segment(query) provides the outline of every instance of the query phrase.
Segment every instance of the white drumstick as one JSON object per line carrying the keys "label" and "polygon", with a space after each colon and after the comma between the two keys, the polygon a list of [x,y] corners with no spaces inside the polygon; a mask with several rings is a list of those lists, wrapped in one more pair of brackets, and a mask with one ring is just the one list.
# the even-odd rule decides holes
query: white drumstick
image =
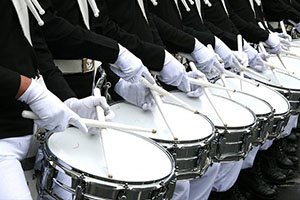
{"label": "white drumstick", "polygon": [[268,66],[272,69],[275,69],[279,71],[285,72],[289,74],[293,74],[295,73],[290,71],[277,66],[269,62],[264,61],[264,64]]}
{"label": "white drumstick", "polygon": [[188,78],[190,79],[188,79],[191,84],[199,85],[203,87],[203,88],[208,87],[216,89],[226,90],[227,91],[236,92],[236,90],[234,89],[229,88],[214,84],[210,83],[206,81],[204,81],[200,79]]}
{"label": "white drumstick", "polygon": [[166,111],[165,113],[163,105],[164,104],[161,99],[161,98],[157,92],[151,89],[150,90],[157,106],[163,118],[165,123],[167,126],[174,140],[177,141],[178,139],[179,138],[175,136],[173,131],[170,125],[169,124],[169,123],[166,116],[165,115]]}
{"label": "white drumstick", "polygon": [[[222,74],[220,74],[220,78],[223,84],[223,86],[227,88],[228,86],[226,78],[224,73]],[[229,98],[231,99],[232,98],[231,95],[228,90],[226,91]],[[233,92],[236,92],[235,88]]]}
{"label": "white drumstick", "polygon": [[99,17],[99,14],[100,12],[95,1],[96,0],[88,0],[89,3],[93,11],[95,17]]}
{"label": "white drumstick", "polygon": [[[242,54],[243,50],[242,39],[242,37],[239,33],[237,36],[237,41],[238,53],[241,54]],[[242,84],[243,86],[241,79],[240,81],[240,85],[241,91],[243,91],[243,87]],[[240,72],[240,76],[243,77],[244,77],[244,74],[242,70]],[[242,69],[241,66],[240,69]]]}
{"label": "white drumstick", "polygon": [[[212,107],[220,120],[224,126],[225,127],[227,127],[227,125],[223,120],[221,116],[214,105],[214,104],[211,99],[211,95],[209,91],[210,90],[208,90],[205,88],[203,88],[204,93],[206,96]],[[194,72],[198,71],[194,63],[193,62],[189,62],[190,68],[191,66],[192,71],[196,71]]]}
{"label": "white drumstick", "polygon": [[[117,130],[130,131],[134,131],[151,133],[155,134],[157,131],[154,129],[147,129],[140,127],[125,125],[117,123],[111,122],[100,122],[97,120],[82,118],[81,119],[88,127],[105,128],[109,128]],[[35,120],[36,120],[40,118],[34,113],[30,111],[24,110],[22,113],[22,117]]]}
{"label": "white drumstick", "polygon": [[256,82],[249,79],[243,77],[227,70],[224,72],[228,75],[238,79],[241,81],[246,82],[250,84],[255,85],[257,88],[260,84]]}
{"label": "white drumstick", "polygon": [[[43,26],[44,24],[44,22],[39,15],[39,14],[36,10],[32,2],[30,1],[32,0],[25,0],[25,2],[27,5],[29,9],[37,21],[39,25],[39,26]],[[44,14],[41,9],[40,12],[42,14]]]}
{"label": "white drumstick", "polygon": [[[113,178],[112,174],[109,171],[109,166],[106,158],[106,154],[104,145],[104,141],[102,136],[105,134],[107,134],[107,129],[105,128],[101,128],[101,133],[99,135],[99,141],[103,151],[104,162],[105,162],[107,170],[108,178]],[[97,107],[96,105],[96,110],[98,121],[101,123],[105,122],[105,117],[104,110],[98,105]],[[101,96],[100,90],[99,88],[95,88],[93,92],[94,92],[94,96],[99,97]]]}
{"label": "white drumstick", "polygon": [[282,52],[288,55],[290,55],[296,57],[298,59],[300,59],[300,55],[297,54],[286,50],[282,50]]}
{"label": "white drumstick", "polygon": [[[150,83],[148,80],[143,77],[141,77],[140,80],[140,82],[144,84],[146,86],[150,88],[150,89],[155,91],[161,95],[163,95],[171,98],[182,105],[184,108],[193,112],[196,114],[199,114],[199,111],[195,109],[191,106],[167,91],[161,87],[158,86],[158,85]],[[115,65],[110,65],[113,67],[119,70],[120,69],[119,67]]]}

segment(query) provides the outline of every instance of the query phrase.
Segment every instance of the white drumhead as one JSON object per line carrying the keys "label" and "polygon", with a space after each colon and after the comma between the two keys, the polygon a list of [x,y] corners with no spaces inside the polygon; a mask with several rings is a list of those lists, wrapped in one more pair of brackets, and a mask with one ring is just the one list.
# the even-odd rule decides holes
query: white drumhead
{"label": "white drumhead", "polygon": [[[277,71],[276,74],[278,79],[282,85],[282,87],[287,88],[299,90],[300,88],[300,79],[297,78],[289,75],[282,72]],[[271,70],[267,69],[267,70],[261,73],[261,74],[270,79],[271,79],[271,83],[266,80],[262,79],[262,78],[252,74],[245,72],[246,75],[250,77],[260,81],[267,84],[279,87],[281,87],[279,83],[276,79],[274,75]]]}
{"label": "white drumhead", "polygon": [[[272,112],[272,111],[269,105],[265,102],[260,99],[250,95],[244,93],[238,92],[230,92],[231,99],[247,107],[251,110],[257,115],[264,115]],[[216,95],[221,96],[228,98],[228,95],[226,91],[217,89],[210,88],[211,93]]]}
{"label": "white drumhead", "polygon": [[[109,169],[109,173],[113,175],[113,180],[118,180],[130,182],[142,182],[156,180],[164,178],[171,174],[172,170],[172,162],[165,152],[152,143],[140,137],[120,131],[109,129],[108,128],[106,133],[102,135],[106,158]],[[53,133],[48,140],[47,144],[51,152],[61,160],[74,168],[93,175],[107,178],[107,170],[105,162],[103,149],[101,145],[99,134],[93,135],[84,134],[76,128],[69,128],[62,132]]]}
{"label": "white drumhead", "polygon": [[[255,118],[249,110],[242,106],[234,102],[224,98],[212,95],[212,101],[214,102],[215,106],[222,118],[225,123],[230,127],[242,127],[251,125],[255,122]],[[215,126],[223,126],[222,122],[221,122],[205,95],[198,98],[189,98],[185,93],[179,92],[175,92],[171,94],[173,94],[194,107],[201,113],[205,115],[213,122]],[[170,98],[166,100],[171,101]]]}
{"label": "white drumhead", "polygon": [[[283,114],[289,111],[289,105],[286,99],[281,95],[277,92],[261,84],[259,85],[261,86],[257,87],[256,86],[246,82],[242,82],[242,86],[243,92],[245,92],[262,99],[269,103],[275,110],[275,114]],[[240,80],[235,78],[229,77],[231,78],[226,78],[228,86],[229,87],[239,90],[241,89]],[[217,80],[216,84],[223,85],[221,80]]]}
{"label": "white drumhead", "polygon": [[[138,134],[155,139],[165,140],[172,141],[174,140],[168,128],[165,123],[163,118],[159,110],[156,106],[150,111],[145,111],[133,105],[124,102],[111,105],[111,109],[115,112],[115,116],[113,120],[115,122],[142,127],[150,129],[156,129],[158,133],[154,134],[146,133],[139,132]],[[185,141],[198,140],[202,138],[205,138],[211,135],[213,131],[213,127],[209,121],[205,118],[190,111],[176,105],[169,104],[165,103],[163,105],[166,112],[164,113],[173,132],[174,136],[178,137],[178,141]]]}

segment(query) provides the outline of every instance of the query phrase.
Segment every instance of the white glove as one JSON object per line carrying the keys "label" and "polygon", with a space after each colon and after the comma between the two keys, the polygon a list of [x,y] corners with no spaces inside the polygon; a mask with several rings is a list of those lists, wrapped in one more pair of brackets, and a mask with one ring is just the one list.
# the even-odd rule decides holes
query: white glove
{"label": "white glove", "polygon": [[[63,102],[71,109],[71,110],[78,114],[81,118],[96,119],[97,121],[97,117],[96,106],[101,106],[104,111],[105,116],[105,120],[111,120],[114,116],[114,114],[110,107],[107,103],[105,98],[103,97],[90,96],[82,99],[72,98],[70,98]],[[89,133],[91,134],[95,134],[99,132],[99,128],[89,128]]]}
{"label": "white glove", "polygon": [[224,63],[224,66],[227,68],[232,67],[230,66],[235,65],[239,64],[238,61],[233,53],[226,44],[225,44],[217,37],[215,37],[215,51],[222,59]]}
{"label": "white glove", "polygon": [[245,41],[244,43],[243,50],[246,54],[247,52],[248,58],[249,66],[254,69],[261,72],[266,70],[267,69],[263,62],[262,55],[260,54],[252,47]]}
{"label": "white glove", "polygon": [[51,131],[58,132],[64,131],[68,126],[69,123],[77,127],[84,133],[88,132],[86,125],[82,122],[79,116],[71,110],[53,94],[48,90],[32,79],[31,85],[27,88],[27,90],[17,99],[28,104],[32,111],[37,114],[40,119],[34,120],[36,124],[40,127],[44,128]]}
{"label": "white glove", "polygon": [[117,60],[115,63],[119,68],[120,66],[120,70],[113,67],[111,67],[111,70],[124,80],[129,81],[133,83],[139,81],[141,76],[143,75],[146,79],[152,83],[154,83],[155,82],[153,78],[147,68],[143,65],[142,61],[125,48],[123,46],[119,45],[119,55]]}
{"label": "white glove", "polygon": [[300,23],[296,23],[298,24],[295,24],[295,28],[300,34]]}
{"label": "white glove", "polygon": [[121,78],[115,86],[115,91],[123,98],[130,103],[131,103],[145,110],[149,110],[154,104],[155,103],[151,93],[150,89],[141,83],[140,82],[136,83],[131,83],[126,81],[122,79]]}
{"label": "white glove", "polygon": [[288,34],[275,32],[279,38],[280,38],[284,39],[290,42],[292,41],[292,37],[289,35]]}
{"label": "white glove", "polygon": [[[191,91],[187,93],[187,96],[192,97],[198,97],[202,95],[203,95],[203,88],[199,85],[197,85],[191,84]],[[192,71],[187,73],[188,77],[196,79],[198,78],[202,78],[206,76],[199,71],[195,72],[193,72]]]}
{"label": "white glove", "polygon": [[243,52],[241,52],[241,53],[237,51],[233,51],[233,53],[235,56],[235,57],[238,61],[240,65],[236,64],[239,66],[241,65],[242,66],[248,66],[248,57],[247,53]]}
{"label": "white glove", "polygon": [[165,59],[163,68],[160,72],[158,78],[163,82],[169,85],[175,86],[179,89],[184,92],[189,92],[190,90],[190,84],[188,80],[187,74],[184,66],[169,53],[170,52],[165,51]]}
{"label": "white glove", "polygon": [[269,46],[267,47],[266,48],[267,52],[273,54],[280,54],[281,52],[281,45],[280,40],[276,33],[270,33],[268,39],[264,42]]}
{"label": "white glove", "polygon": [[219,62],[217,60],[214,52],[210,50],[196,39],[195,40],[195,46],[193,51],[191,54],[191,55],[196,62],[195,64],[198,70],[199,70],[204,73],[210,73],[215,63],[215,62]]}

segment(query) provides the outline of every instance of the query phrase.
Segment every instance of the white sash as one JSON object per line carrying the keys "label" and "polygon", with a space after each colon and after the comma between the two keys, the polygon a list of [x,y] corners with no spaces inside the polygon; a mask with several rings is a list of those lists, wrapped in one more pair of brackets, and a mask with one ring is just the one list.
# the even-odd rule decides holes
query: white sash
{"label": "white sash", "polygon": [[256,11],[255,13],[254,3],[253,0],[249,0],[249,2],[254,13],[255,16],[256,14],[255,15]]}
{"label": "white sash", "polygon": [[225,11],[227,14],[229,16],[226,5],[224,0],[221,0],[222,3]]}
{"label": "white sash", "polygon": [[203,20],[201,12],[201,0],[195,0],[196,7],[199,15],[203,23]]}
{"label": "white sash", "polygon": [[24,0],[12,0],[12,2],[14,6],[18,16],[23,32],[29,43],[32,45],[31,37],[30,34],[29,19],[27,5]]}
{"label": "white sash", "polygon": [[84,22],[88,30],[89,28],[90,30],[89,20],[89,16],[88,5],[87,0],[77,0],[79,6],[83,19]]}
{"label": "white sash", "polygon": [[182,19],[181,11],[180,10],[178,4],[178,0],[174,0],[175,4],[181,19]]}
{"label": "white sash", "polygon": [[144,4],[143,0],[137,0],[137,1],[142,12],[144,17],[147,22],[148,23],[149,23],[145,12]]}

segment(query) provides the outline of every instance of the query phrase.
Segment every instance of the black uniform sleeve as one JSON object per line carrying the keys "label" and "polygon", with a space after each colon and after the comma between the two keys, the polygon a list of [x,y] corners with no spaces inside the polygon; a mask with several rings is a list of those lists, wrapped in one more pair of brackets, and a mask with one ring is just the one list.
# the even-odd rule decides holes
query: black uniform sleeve
{"label": "black uniform sleeve", "polygon": [[214,48],[215,44],[215,38],[213,34],[209,32],[201,32],[194,29],[190,27],[184,26],[183,27],[183,31],[195,37],[196,38],[205,45],[211,44]]}
{"label": "black uniform sleeve", "polygon": [[160,36],[167,48],[170,52],[181,52],[190,53],[194,50],[195,42],[195,38],[192,36],[178,29],[167,23],[154,14],[149,14],[148,16],[148,20],[153,20],[154,23],[157,28],[158,31]]}
{"label": "black uniform sleeve", "polygon": [[290,19],[294,21],[295,23],[299,23],[300,21],[300,12],[299,12],[295,9],[289,5],[286,4],[280,0],[262,0],[262,5],[265,13],[267,17],[270,21],[280,21],[284,19]]}
{"label": "black uniform sleeve", "polygon": [[5,101],[15,99],[15,97],[19,89],[20,83],[20,74],[7,68],[0,66],[0,74],[1,78],[0,83],[0,90],[2,91],[0,94],[1,101]]}
{"label": "black uniform sleeve", "polygon": [[229,1],[226,1],[226,5],[228,12],[229,16],[231,20],[237,28],[243,37],[249,42],[255,43],[259,43],[260,41],[264,41],[268,39],[268,32],[262,29],[255,24],[254,24],[250,22],[249,23],[244,20],[235,13],[231,8],[228,2]]}
{"label": "black uniform sleeve", "polygon": [[92,19],[92,24],[94,29],[97,33],[111,38],[119,42],[123,46],[125,47],[135,55],[142,60],[143,64],[149,69],[157,71],[161,71],[162,67],[163,67],[165,55],[164,48],[165,47],[143,41],[136,35],[129,33],[118,26],[115,22],[111,20],[107,12],[108,12],[106,4],[104,1],[97,1],[97,4],[100,11],[100,17]]}
{"label": "black uniform sleeve", "polygon": [[119,50],[118,43],[111,39],[93,32],[85,29],[79,26],[75,26],[70,23],[62,17],[57,16],[56,12],[53,9],[51,2],[48,0],[39,0],[44,9],[46,9],[46,13],[42,17],[45,23],[45,25],[41,27],[44,35],[46,39],[48,45],[51,51],[56,59],[75,59],[88,58],[98,60],[103,62],[114,63],[118,56]]}
{"label": "black uniform sleeve", "polygon": [[48,89],[61,99],[63,102],[67,99],[75,96],[74,92],[72,91],[67,83],[63,77],[63,75],[61,71],[55,66],[53,62],[53,58],[49,50],[40,28],[32,15],[30,13],[30,27],[32,44],[36,54],[38,65],[38,69],[41,74],[42,74],[46,85]]}

